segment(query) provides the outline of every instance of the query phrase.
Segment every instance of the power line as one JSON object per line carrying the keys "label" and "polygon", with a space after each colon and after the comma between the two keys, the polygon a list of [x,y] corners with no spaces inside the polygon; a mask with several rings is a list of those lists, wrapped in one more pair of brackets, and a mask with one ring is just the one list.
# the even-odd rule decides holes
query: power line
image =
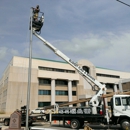
{"label": "power line", "polygon": [[130,7],[130,5],[123,2],[119,0],[116,0],[119,2]]}

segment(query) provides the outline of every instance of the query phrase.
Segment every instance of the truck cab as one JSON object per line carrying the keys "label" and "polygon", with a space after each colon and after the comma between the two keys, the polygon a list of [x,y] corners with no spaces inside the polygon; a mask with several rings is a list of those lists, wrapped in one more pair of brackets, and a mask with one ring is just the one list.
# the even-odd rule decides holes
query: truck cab
{"label": "truck cab", "polygon": [[116,124],[120,124],[122,128],[122,129],[126,129],[127,127],[130,128],[130,95],[113,95],[113,97],[111,99],[111,110],[112,114],[111,121],[115,123]]}

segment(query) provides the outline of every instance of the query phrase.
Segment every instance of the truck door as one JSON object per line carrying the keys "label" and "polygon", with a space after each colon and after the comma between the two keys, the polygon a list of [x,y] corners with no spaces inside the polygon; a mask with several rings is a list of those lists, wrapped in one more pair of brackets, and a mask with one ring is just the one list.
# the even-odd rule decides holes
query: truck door
{"label": "truck door", "polygon": [[114,101],[113,106],[113,115],[116,116],[120,116],[122,112],[121,103],[121,98],[120,97],[117,97],[113,98],[113,103]]}

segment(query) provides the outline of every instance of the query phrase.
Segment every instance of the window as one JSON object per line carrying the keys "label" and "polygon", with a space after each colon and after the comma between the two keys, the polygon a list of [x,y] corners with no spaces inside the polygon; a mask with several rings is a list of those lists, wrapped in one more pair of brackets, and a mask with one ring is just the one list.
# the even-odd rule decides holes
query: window
{"label": "window", "polygon": [[111,94],[111,92],[106,92],[106,94]]}
{"label": "window", "polygon": [[116,78],[120,78],[120,76],[116,75],[104,74],[97,73],[96,75],[99,76],[103,77]]}
{"label": "window", "polygon": [[41,70],[52,71],[58,72],[71,73],[75,73],[75,71],[73,70],[68,70],[56,68],[43,67],[40,66],[38,67],[40,71]]}
{"label": "window", "polygon": [[86,66],[81,67],[84,69],[82,70],[85,70],[88,74],[90,69],[90,68]]}
{"label": "window", "polygon": [[77,82],[76,81],[72,81],[72,87],[76,87],[77,86]]}
{"label": "window", "polygon": [[38,107],[50,106],[52,104],[49,102],[38,102]]}
{"label": "window", "polygon": [[114,89],[114,84],[106,83],[106,88],[109,89]]}
{"label": "window", "polygon": [[56,80],[56,85],[68,85],[68,81],[64,80]]}
{"label": "window", "polygon": [[39,85],[51,85],[51,81],[52,80],[48,79],[39,78]]}
{"label": "window", "polygon": [[58,103],[58,105],[66,103],[67,102],[56,102],[57,105]]}
{"label": "window", "polygon": [[125,82],[127,83],[122,83],[122,87],[123,91],[128,92],[126,91],[130,91],[130,82]]}
{"label": "window", "polygon": [[76,96],[76,91],[72,91],[72,95],[75,96]]}
{"label": "window", "polygon": [[69,73],[75,73],[75,71],[73,70],[67,70],[64,72]]}
{"label": "window", "polygon": [[115,105],[117,106],[121,106],[121,102],[120,98],[115,98]]}
{"label": "window", "polygon": [[117,83],[117,88],[119,91],[119,85]]}
{"label": "window", "polygon": [[83,102],[79,104],[82,106],[86,106],[86,104],[87,103]]}
{"label": "window", "polygon": [[51,90],[39,90],[38,93],[38,95],[51,95]]}
{"label": "window", "polygon": [[68,95],[68,91],[56,90],[56,95]]}

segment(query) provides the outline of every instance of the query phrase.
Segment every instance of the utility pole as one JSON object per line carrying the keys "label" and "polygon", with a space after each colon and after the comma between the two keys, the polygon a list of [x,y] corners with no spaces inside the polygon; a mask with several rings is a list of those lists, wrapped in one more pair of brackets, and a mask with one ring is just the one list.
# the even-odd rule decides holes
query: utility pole
{"label": "utility pole", "polygon": [[30,101],[30,95],[31,81],[31,75],[32,61],[32,7],[30,10],[30,39],[29,52],[29,62],[28,75],[28,82],[27,95],[26,111],[26,130],[28,130],[28,122],[29,118],[28,120],[29,115],[29,111]]}

